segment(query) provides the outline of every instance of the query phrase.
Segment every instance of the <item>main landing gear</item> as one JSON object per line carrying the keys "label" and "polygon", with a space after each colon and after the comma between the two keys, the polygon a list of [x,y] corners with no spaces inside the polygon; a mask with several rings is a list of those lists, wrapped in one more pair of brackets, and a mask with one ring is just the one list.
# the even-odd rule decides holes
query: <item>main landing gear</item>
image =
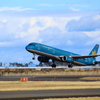
{"label": "main landing gear", "polygon": [[56,64],[52,64],[52,68],[56,68]]}
{"label": "main landing gear", "polygon": [[73,67],[71,63],[70,65],[69,63],[68,68],[72,68]]}
{"label": "main landing gear", "polygon": [[52,68],[56,68],[56,65],[54,60],[52,60],[53,64],[52,63]]}

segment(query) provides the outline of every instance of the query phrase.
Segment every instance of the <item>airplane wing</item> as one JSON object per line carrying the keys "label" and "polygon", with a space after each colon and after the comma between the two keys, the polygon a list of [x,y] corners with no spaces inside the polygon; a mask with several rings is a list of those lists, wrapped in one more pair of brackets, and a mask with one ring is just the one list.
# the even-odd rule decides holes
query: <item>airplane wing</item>
{"label": "airplane wing", "polygon": [[78,59],[81,58],[79,59],[86,58],[90,58],[100,56],[100,55],[88,55],[84,56],[70,56],[74,59]]}

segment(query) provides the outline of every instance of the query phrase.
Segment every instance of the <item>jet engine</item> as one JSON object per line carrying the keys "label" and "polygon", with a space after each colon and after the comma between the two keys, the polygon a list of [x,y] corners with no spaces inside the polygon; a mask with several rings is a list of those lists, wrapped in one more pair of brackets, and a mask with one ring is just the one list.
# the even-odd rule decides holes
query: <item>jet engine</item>
{"label": "jet engine", "polygon": [[66,57],[64,56],[60,56],[61,61],[66,61]]}
{"label": "jet engine", "polygon": [[49,62],[49,59],[44,56],[38,56],[38,61],[43,62]]}
{"label": "jet engine", "polygon": [[63,61],[70,62],[70,63],[74,61],[73,58],[72,58],[68,56],[60,56],[60,59]]}

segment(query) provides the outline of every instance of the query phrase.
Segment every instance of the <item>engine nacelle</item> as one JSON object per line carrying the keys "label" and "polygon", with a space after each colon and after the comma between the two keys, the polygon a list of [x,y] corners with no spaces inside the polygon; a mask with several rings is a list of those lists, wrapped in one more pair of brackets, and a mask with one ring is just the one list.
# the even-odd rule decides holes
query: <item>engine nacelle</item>
{"label": "engine nacelle", "polygon": [[38,56],[38,61],[43,62],[49,62],[49,59],[44,56]]}
{"label": "engine nacelle", "polygon": [[68,56],[60,56],[60,59],[63,61],[70,62],[70,63],[74,61],[73,58],[72,58]]}
{"label": "engine nacelle", "polygon": [[60,56],[61,61],[66,61],[66,57],[64,56]]}

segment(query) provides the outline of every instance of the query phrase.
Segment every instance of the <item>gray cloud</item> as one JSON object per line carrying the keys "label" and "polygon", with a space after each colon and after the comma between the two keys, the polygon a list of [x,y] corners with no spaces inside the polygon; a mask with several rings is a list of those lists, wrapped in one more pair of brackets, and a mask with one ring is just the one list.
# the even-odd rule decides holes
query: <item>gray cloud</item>
{"label": "gray cloud", "polygon": [[68,31],[93,31],[100,30],[100,18],[96,20],[95,19],[96,16],[84,16],[82,17],[78,20],[72,20],[67,23],[66,28]]}

